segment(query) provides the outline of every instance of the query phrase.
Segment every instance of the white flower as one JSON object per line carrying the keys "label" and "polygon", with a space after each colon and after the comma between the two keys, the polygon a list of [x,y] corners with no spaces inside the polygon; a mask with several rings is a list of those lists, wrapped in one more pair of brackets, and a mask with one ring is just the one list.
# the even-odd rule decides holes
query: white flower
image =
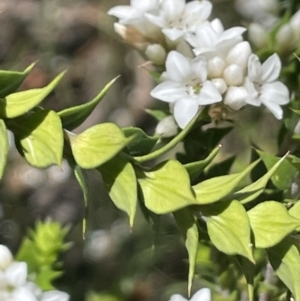
{"label": "white flower", "polygon": [[207,20],[210,15],[212,9],[212,5],[210,1],[205,0],[199,1],[192,1],[186,4],[184,0],[162,0],[160,10],[158,15],[147,13],[146,15],[149,21],[156,25],[160,27],[165,36],[172,41],[176,41],[183,37],[188,33],[195,32],[197,25]]}
{"label": "white flower", "polygon": [[207,105],[221,101],[222,97],[220,93],[213,83],[207,80],[207,67],[205,58],[200,56],[191,60],[185,57],[181,54],[175,51],[171,51],[168,56],[166,62],[166,74],[165,76],[168,80],[160,84],[151,91],[151,96],[174,105],[173,110],[174,117],[180,128],[184,128],[198,112],[199,106]]}
{"label": "white flower", "polygon": [[279,105],[286,105],[289,101],[289,92],[286,86],[282,83],[276,80],[279,76],[281,68],[281,63],[279,58],[277,54],[274,54],[267,59],[262,65],[259,60],[259,59],[256,55],[252,54],[249,59],[248,68],[248,77],[245,82],[245,86],[249,95],[245,99],[247,103],[255,106],[259,106],[263,104],[270,110],[277,119],[282,119],[282,109]]}
{"label": "white flower", "polygon": [[[191,301],[211,301],[211,293],[209,289],[208,288],[204,288],[202,289],[201,289],[194,294],[190,300]],[[172,295],[169,301],[187,301],[187,299],[178,294],[174,294],[176,295]]]}
{"label": "white flower", "polygon": [[12,263],[13,259],[13,257],[10,251],[6,246],[2,245],[0,245],[0,270],[4,270]]}
{"label": "white flower", "polygon": [[69,295],[63,292],[55,290],[52,291],[44,292],[39,300],[40,301],[68,301],[69,299]]}

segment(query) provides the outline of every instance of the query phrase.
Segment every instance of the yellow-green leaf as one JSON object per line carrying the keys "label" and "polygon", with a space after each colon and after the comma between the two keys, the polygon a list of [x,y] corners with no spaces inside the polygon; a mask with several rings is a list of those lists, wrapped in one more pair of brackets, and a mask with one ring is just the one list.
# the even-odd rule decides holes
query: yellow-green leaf
{"label": "yellow-green leaf", "polygon": [[3,120],[0,120],[0,151],[1,149],[0,156],[0,180],[2,179],[3,173],[6,165],[9,146],[7,131],[6,126]]}

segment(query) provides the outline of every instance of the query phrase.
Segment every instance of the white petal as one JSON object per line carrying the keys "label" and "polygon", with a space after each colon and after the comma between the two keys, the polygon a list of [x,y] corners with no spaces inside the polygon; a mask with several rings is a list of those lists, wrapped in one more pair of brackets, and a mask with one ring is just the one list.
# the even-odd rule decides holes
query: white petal
{"label": "white petal", "polygon": [[233,27],[223,32],[220,37],[219,42],[227,40],[235,39],[237,37],[241,36],[246,30],[246,28],[236,26],[238,27]]}
{"label": "white petal", "polygon": [[251,55],[250,56],[248,62],[248,76],[251,82],[252,81],[259,81],[262,67],[261,68],[261,64],[257,55],[253,54]]}
{"label": "white petal", "polygon": [[206,22],[198,27],[196,31],[196,36],[198,40],[198,43],[199,47],[204,48],[210,49],[214,50],[218,39],[218,34],[213,28],[209,22]]}
{"label": "white petal", "polygon": [[268,101],[273,102],[280,105],[284,105],[288,103],[289,103],[289,92],[286,86],[282,83],[278,81],[270,83],[268,83],[264,84],[261,89],[261,94],[260,98],[262,102]]}
{"label": "white petal", "polygon": [[4,270],[11,265],[12,261],[13,261],[13,257],[10,251],[6,246],[2,245],[0,245],[0,270]]}
{"label": "white petal", "polygon": [[211,104],[222,101],[222,97],[220,93],[214,84],[210,81],[206,81],[203,85],[201,89],[200,94],[198,98],[198,104],[201,105],[206,105]]}
{"label": "white petal", "polygon": [[186,89],[186,88],[183,84],[174,82],[172,81],[167,81],[160,84],[153,89],[150,93],[151,96],[160,100],[167,102],[173,102],[178,100],[179,99],[187,96]]}
{"label": "white petal", "polygon": [[261,77],[261,81],[264,82],[271,82],[277,79],[279,76],[281,69],[281,62],[278,55],[276,53],[271,56],[264,62],[262,66]]}
{"label": "white petal", "polygon": [[12,293],[11,298],[14,301],[37,301],[37,299],[29,289],[22,287],[17,289]]}
{"label": "white petal", "polygon": [[275,117],[275,118],[279,120],[282,119],[283,115],[283,111],[281,107],[277,104],[273,102],[267,101],[262,102],[264,103],[264,104]]}
{"label": "white petal", "polygon": [[14,262],[6,269],[5,274],[7,280],[9,284],[15,287],[21,286],[25,284],[27,276],[27,264],[24,262]]}
{"label": "white petal", "polygon": [[201,56],[199,56],[195,58],[191,61],[191,67],[192,69],[196,74],[200,80],[202,82],[206,81],[207,77],[207,63],[205,58]]}
{"label": "white petal", "polygon": [[182,37],[184,35],[184,31],[180,29],[176,28],[166,28],[162,30],[162,31],[166,37],[168,37],[171,41],[175,41]]}
{"label": "white petal", "polygon": [[220,19],[217,18],[215,19],[212,21],[211,20],[211,25],[215,31],[219,34],[221,34],[224,30],[224,28],[222,22],[221,23]]}
{"label": "white petal", "polygon": [[223,73],[224,79],[228,87],[229,86],[238,86],[242,84],[243,82],[243,68],[235,64],[233,64],[226,67]]}
{"label": "white petal", "polygon": [[221,94],[225,93],[227,89],[227,86],[223,78],[216,78],[211,80],[212,82],[216,87]]}
{"label": "white petal", "polygon": [[249,78],[245,78],[245,85],[244,83],[245,89],[246,89],[248,94],[246,100],[247,103],[254,106],[260,106],[261,104],[261,102],[259,98],[259,94],[254,85],[252,81],[249,80]]}
{"label": "white petal", "polygon": [[64,292],[58,291],[53,290],[53,291],[44,292],[41,297],[40,301],[68,301],[70,297],[69,296],[68,294]]}
{"label": "white petal", "polygon": [[155,15],[149,13],[145,13],[144,15],[147,20],[153,24],[157,26],[162,28],[164,27],[164,23],[163,19],[159,16],[155,16]]}
{"label": "white petal", "polygon": [[212,9],[212,4],[211,2],[206,0],[201,1],[195,0],[197,1],[192,1],[186,4],[186,10],[185,15],[194,14],[196,15],[198,20],[207,20],[209,17],[211,13]]}
{"label": "white petal", "polygon": [[183,55],[178,52],[174,51],[171,51],[168,56],[166,60],[166,69],[168,77],[173,81],[178,82],[182,82],[186,79],[188,78],[191,73],[191,69],[189,61]]}
{"label": "white petal", "polygon": [[246,102],[247,94],[248,96],[247,90],[243,87],[229,87],[226,94],[224,101],[224,103],[230,107],[235,110],[239,110],[242,107],[247,104]]}
{"label": "white petal", "polygon": [[133,7],[140,11],[140,12],[144,12],[152,10],[156,8],[158,8],[159,2],[158,0],[131,0],[130,2],[132,7]]}
{"label": "white petal", "polygon": [[180,18],[184,11],[185,5],[185,1],[183,0],[164,0],[162,3],[163,15],[165,19],[167,22],[171,22],[175,20]]}
{"label": "white petal", "polygon": [[203,288],[196,292],[190,300],[191,301],[211,301],[211,293],[209,289],[207,288]]}
{"label": "white petal", "polygon": [[176,294],[172,295],[169,301],[187,301],[187,299],[186,299],[180,295],[179,294]]}
{"label": "white petal", "polygon": [[121,22],[124,20],[130,19],[134,19],[139,18],[141,17],[140,13],[135,9],[129,6],[125,6],[117,6],[110,9],[107,13],[109,15],[115,16],[115,17],[119,18]]}
{"label": "white petal", "polygon": [[183,98],[177,101],[176,102],[174,106],[174,117],[176,121],[180,128],[184,129],[197,113],[199,107],[196,99],[187,97],[188,98]]}
{"label": "white petal", "polygon": [[238,65],[243,68],[246,68],[248,64],[248,60],[252,52],[249,42],[245,41],[243,42],[241,42],[234,46],[229,52],[226,58],[226,62],[229,64],[234,64]]}

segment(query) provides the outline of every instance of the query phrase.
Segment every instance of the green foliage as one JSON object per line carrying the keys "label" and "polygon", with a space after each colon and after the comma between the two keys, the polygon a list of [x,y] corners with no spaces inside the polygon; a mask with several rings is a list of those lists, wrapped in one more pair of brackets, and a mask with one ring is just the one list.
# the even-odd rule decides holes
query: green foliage
{"label": "green foliage", "polygon": [[27,238],[24,239],[19,249],[16,259],[19,261],[24,261],[27,263],[29,272],[35,275],[35,282],[44,290],[53,289],[52,281],[59,277],[62,272],[54,268],[57,262],[59,253],[65,251],[69,248],[69,244],[63,243],[69,228],[64,228],[57,222],[47,221],[45,222],[37,222],[35,229],[30,232]]}
{"label": "green foliage", "polygon": [[8,137],[6,126],[4,121],[2,120],[0,120],[0,150],[1,148],[0,157],[0,181],[2,178],[3,174],[6,164],[9,146]]}

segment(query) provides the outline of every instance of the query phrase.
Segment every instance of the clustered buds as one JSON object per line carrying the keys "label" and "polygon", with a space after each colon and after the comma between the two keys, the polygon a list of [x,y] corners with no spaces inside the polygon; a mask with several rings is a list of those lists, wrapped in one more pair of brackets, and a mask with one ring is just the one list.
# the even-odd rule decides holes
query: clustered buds
{"label": "clustered buds", "polygon": [[[219,19],[208,21],[212,8],[212,3],[206,0],[200,1],[192,1],[186,4],[184,0],[147,0],[143,1],[131,0],[131,6],[118,6],[111,9],[108,13],[119,18],[119,23],[114,24],[116,28],[121,27],[121,35],[124,40],[139,50],[156,65],[165,65],[165,71],[161,76],[161,83],[150,92],[153,97],[170,104],[170,109],[179,128],[185,128],[197,113],[201,107],[218,103],[223,104],[233,110],[238,110],[247,105],[258,106],[262,104],[268,108],[278,120],[283,118],[283,112],[281,106],[289,103],[289,92],[285,85],[277,80],[281,70],[281,63],[278,55],[274,54],[261,64],[258,57],[252,51],[250,44],[244,40],[242,35],[247,29],[243,27],[235,27],[225,30]],[[297,26],[298,18],[296,17],[290,21]],[[256,42],[263,44],[264,38]]]}
{"label": "clustered buds", "polygon": [[9,249],[5,245],[0,245],[0,300],[11,301],[52,301],[56,300],[63,301],[68,301],[70,297],[66,293],[59,291],[55,290],[44,292],[38,287],[35,283],[28,281],[27,264],[24,262],[18,262],[13,260],[13,257]]}

